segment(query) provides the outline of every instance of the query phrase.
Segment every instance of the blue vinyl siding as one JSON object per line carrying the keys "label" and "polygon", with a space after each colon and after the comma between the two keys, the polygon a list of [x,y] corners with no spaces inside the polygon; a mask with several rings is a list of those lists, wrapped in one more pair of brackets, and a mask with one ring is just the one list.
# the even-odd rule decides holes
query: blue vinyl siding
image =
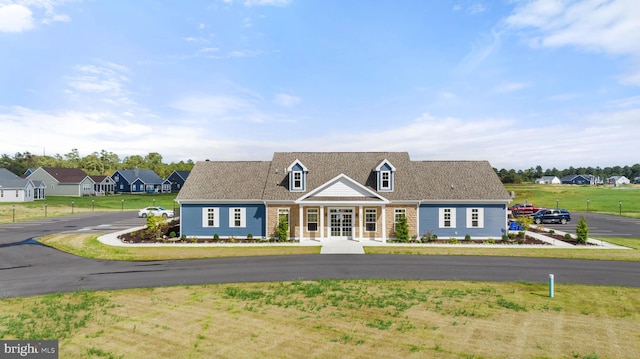
{"label": "blue vinyl siding", "polygon": [[[221,238],[233,236],[238,237],[245,237],[250,233],[255,237],[266,237],[265,228],[266,212],[264,204],[181,204],[181,235],[185,235],[188,237],[212,237],[217,233]],[[229,228],[229,208],[245,208],[246,219],[246,227],[238,228]],[[218,208],[219,220],[218,219],[219,227],[203,227],[203,208]]]}
{"label": "blue vinyl siding", "polygon": [[[505,234],[507,229],[506,216],[507,211],[506,205],[496,204],[427,204],[419,206],[419,236],[423,235],[426,231],[437,235],[441,239],[445,239],[453,237],[460,238],[464,238],[467,234],[472,237],[479,237],[484,238],[491,237],[495,239],[499,239]],[[439,228],[439,208],[456,208],[455,216],[456,222],[455,228]],[[467,228],[467,208],[483,208],[483,228]]]}

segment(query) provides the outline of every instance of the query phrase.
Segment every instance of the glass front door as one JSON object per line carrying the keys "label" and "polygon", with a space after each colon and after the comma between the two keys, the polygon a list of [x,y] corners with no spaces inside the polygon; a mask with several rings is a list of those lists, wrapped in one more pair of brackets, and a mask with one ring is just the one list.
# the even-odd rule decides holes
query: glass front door
{"label": "glass front door", "polygon": [[352,237],[353,229],[353,209],[330,209],[330,231],[331,237],[345,237],[349,238]]}

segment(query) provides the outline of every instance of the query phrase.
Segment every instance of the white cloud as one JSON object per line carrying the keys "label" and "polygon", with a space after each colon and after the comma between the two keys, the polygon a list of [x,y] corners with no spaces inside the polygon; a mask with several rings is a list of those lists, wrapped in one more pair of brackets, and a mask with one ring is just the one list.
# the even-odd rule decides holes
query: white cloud
{"label": "white cloud", "polygon": [[501,33],[492,28],[491,32],[491,36],[484,36],[480,43],[473,44],[471,51],[470,51],[456,68],[456,72],[466,75],[474,71],[483,61],[494,53],[500,46]]}
{"label": "white cloud", "polygon": [[44,24],[50,24],[54,22],[70,22],[70,15],[57,12],[57,8],[68,2],[77,1],[77,0],[6,0],[0,1],[0,32],[21,32],[33,29],[35,21]]}
{"label": "white cloud", "polygon": [[508,93],[518,91],[525,88],[530,86],[531,85],[527,83],[517,82],[506,82],[502,83],[494,89],[495,92],[502,93]]}
{"label": "white cloud", "polygon": [[103,102],[114,104],[135,104],[134,100],[130,98],[130,94],[125,85],[131,80],[124,74],[128,72],[127,67],[112,63],[106,63],[101,65],[79,65],[75,67],[75,74],[67,77],[68,84],[69,88],[65,90],[65,93],[75,96],[85,94],[93,96],[100,93]]}
{"label": "white cloud", "polygon": [[31,10],[25,6],[13,4],[2,6],[0,4],[0,32],[21,32],[32,29],[34,27],[33,23],[34,21]]}
{"label": "white cloud", "polygon": [[274,100],[277,105],[284,107],[292,107],[296,105],[302,101],[299,97],[287,94],[282,93],[276,95]]}
{"label": "white cloud", "polygon": [[532,47],[555,47],[572,46],[587,51],[627,56],[631,56],[631,64],[628,73],[619,76],[621,82],[633,85],[640,85],[640,68],[637,64],[640,57],[640,2],[636,0],[599,0],[577,1],[537,0],[531,0],[517,7],[511,16],[506,19],[506,24],[514,28],[532,29],[531,33],[526,34]]}
{"label": "white cloud", "polygon": [[245,0],[244,3],[245,6],[281,6],[286,6],[290,4],[292,0]]}

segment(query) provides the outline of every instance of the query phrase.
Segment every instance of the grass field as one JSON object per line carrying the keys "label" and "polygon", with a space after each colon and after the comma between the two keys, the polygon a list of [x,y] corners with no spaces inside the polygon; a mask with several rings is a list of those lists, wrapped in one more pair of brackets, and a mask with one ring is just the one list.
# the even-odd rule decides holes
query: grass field
{"label": "grass field", "polygon": [[148,195],[144,194],[134,195],[118,195],[95,197],[67,197],[49,196],[46,200],[42,201],[11,203],[0,203],[0,223],[8,223],[14,221],[21,221],[37,219],[47,217],[61,216],[94,211],[110,211],[135,210],[154,205],[164,207],[168,209],[173,209],[177,207],[175,201],[176,193],[170,194],[160,194]]}
{"label": "grass field", "polygon": [[640,185],[629,185],[617,187],[607,186],[585,186],[563,185],[523,184],[519,185],[506,185],[507,190],[515,192],[515,197],[512,203],[527,202],[532,203],[538,207],[555,208],[557,199],[558,207],[577,212],[586,212],[588,203],[589,211],[614,214],[621,214],[625,216],[640,218]]}
{"label": "grass field", "polygon": [[637,358],[640,354],[640,289],[557,284],[554,298],[549,298],[546,285],[527,283],[500,283],[361,280],[323,280],[317,281],[190,286],[62,294],[22,298],[0,299],[0,339],[59,339],[61,358],[391,358]]}

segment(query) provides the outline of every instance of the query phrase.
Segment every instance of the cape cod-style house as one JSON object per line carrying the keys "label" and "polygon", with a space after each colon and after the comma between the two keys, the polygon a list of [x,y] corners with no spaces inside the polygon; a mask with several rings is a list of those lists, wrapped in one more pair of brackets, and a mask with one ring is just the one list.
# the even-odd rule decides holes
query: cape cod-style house
{"label": "cape cod-style house", "polygon": [[395,238],[395,226],[402,215],[407,219],[410,235],[419,237],[427,233],[435,234],[440,238],[500,238],[507,233],[507,206],[511,198],[488,161],[415,161],[405,152],[276,152],[271,161],[213,161],[197,162],[176,199],[180,206],[181,220],[181,235],[189,237],[245,237],[250,234],[255,237],[269,238],[276,237],[276,228],[279,218],[285,218],[289,225],[289,238],[300,240],[324,240],[341,239],[386,241]]}
{"label": "cape cod-style house", "polygon": [[47,196],[88,196],[94,194],[94,188],[95,182],[81,169],[73,168],[39,167],[30,173],[27,178],[31,180],[35,183],[41,182]]}
{"label": "cape cod-style house", "polygon": [[5,168],[0,168],[0,202],[29,202],[34,200],[35,198],[36,189],[33,181],[18,176]]}
{"label": "cape cod-style house", "polygon": [[142,170],[135,168],[137,169],[123,170],[118,170],[110,176],[114,182],[115,191],[121,193],[130,193],[134,194],[149,193],[170,193],[171,183],[165,179],[163,180],[154,170]]}

